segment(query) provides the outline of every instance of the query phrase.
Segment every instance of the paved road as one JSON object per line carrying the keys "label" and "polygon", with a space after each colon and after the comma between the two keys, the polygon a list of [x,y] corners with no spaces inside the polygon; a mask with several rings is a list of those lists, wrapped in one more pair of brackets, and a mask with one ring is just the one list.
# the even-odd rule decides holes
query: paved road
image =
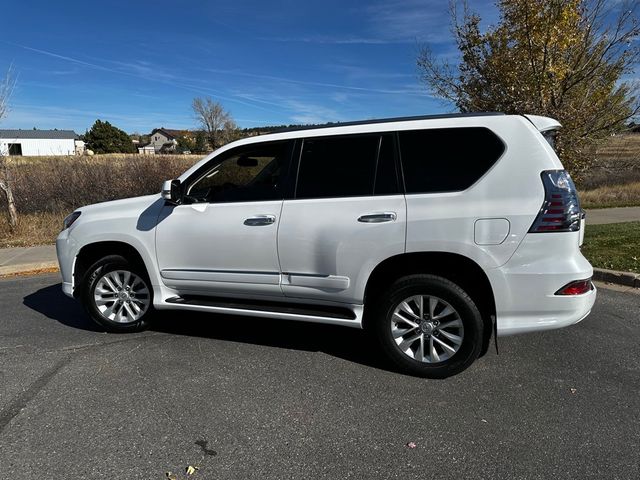
{"label": "paved road", "polygon": [[[404,478],[577,478],[640,478],[640,296],[601,289],[594,313],[579,325],[564,330],[502,339],[499,357],[493,351],[463,374],[441,382],[418,379],[391,372],[368,347],[362,332],[338,327],[181,313],[163,316],[153,331],[129,335],[111,335],[97,332],[74,301],[62,296],[57,275],[0,280],[0,477],[14,480],[44,478],[164,479],[167,470],[184,477],[187,464],[200,467],[193,479]],[[405,447],[415,441],[416,449]]]}
{"label": "paved road", "polygon": [[625,222],[640,221],[640,207],[620,207],[618,208],[594,209],[587,210],[586,221],[588,225],[607,224]]}

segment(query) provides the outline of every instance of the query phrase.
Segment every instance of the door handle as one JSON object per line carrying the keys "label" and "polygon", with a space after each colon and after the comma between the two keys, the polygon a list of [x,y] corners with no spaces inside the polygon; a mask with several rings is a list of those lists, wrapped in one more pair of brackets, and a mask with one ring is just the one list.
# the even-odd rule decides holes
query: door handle
{"label": "door handle", "polygon": [[395,212],[382,212],[378,213],[365,214],[359,217],[357,221],[364,223],[378,223],[391,222],[396,220],[397,216]]}
{"label": "door handle", "polygon": [[275,215],[256,215],[246,219],[245,218],[244,225],[251,226],[264,226],[274,224],[276,219]]}

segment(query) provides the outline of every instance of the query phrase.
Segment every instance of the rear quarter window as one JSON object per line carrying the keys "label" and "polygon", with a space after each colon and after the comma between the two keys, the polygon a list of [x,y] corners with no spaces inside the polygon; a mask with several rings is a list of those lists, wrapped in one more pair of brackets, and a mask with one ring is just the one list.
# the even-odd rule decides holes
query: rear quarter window
{"label": "rear quarter window", "polygon": [[462,127],[458,128],[430,129],[399,132],[400,149],[406,193],[429,193],[459,191],[469,188],[492,167],[505,151],[504,143],[489,129],[482,127]]}

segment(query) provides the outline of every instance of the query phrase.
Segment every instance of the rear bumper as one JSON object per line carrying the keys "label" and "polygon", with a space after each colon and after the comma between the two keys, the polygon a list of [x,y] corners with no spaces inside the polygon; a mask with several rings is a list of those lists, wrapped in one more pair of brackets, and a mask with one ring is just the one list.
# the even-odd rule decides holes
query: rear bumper
{"label": "rear bumper", "polygon": [[504,266],[486,271],[493,288],[496,305],[497,333],[501,336],[560,328],[577,323],[589,314],[595,302],[597,292],[595,288],[585,294],[572,296],[555,295],[555,292],[570,282],[593,277],[593,269],[578,249],[579,231],[565,233],[537,234],[528,234],[512,258]]}

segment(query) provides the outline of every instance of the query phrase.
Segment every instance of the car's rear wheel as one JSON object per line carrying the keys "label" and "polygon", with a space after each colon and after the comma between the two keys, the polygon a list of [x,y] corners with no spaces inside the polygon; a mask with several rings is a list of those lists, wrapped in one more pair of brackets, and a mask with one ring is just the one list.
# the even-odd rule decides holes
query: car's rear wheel
{"label": "car's rear wheel", "polygon": [[431,378],[445,378],[458,373],[469,367],[480,354],[483,336],[483,324],[481,316],[474,302],[459,286],[445,278],[433,275],[412,275],[396,280],[374,306],[372,327],[379,343],[388,358],[401,370],[413,375]]}
{"label": "car's rear wheel", "polygon": [[111,255],[101,259],[92,266],[85,277],[82,295],[83,303],[91,318],[106,330],[113,332],[126,332],[139,331],[145,329],[153,312],[153,294],[148,277],[143,269],[133,264],[123,257],[116,255]]}

